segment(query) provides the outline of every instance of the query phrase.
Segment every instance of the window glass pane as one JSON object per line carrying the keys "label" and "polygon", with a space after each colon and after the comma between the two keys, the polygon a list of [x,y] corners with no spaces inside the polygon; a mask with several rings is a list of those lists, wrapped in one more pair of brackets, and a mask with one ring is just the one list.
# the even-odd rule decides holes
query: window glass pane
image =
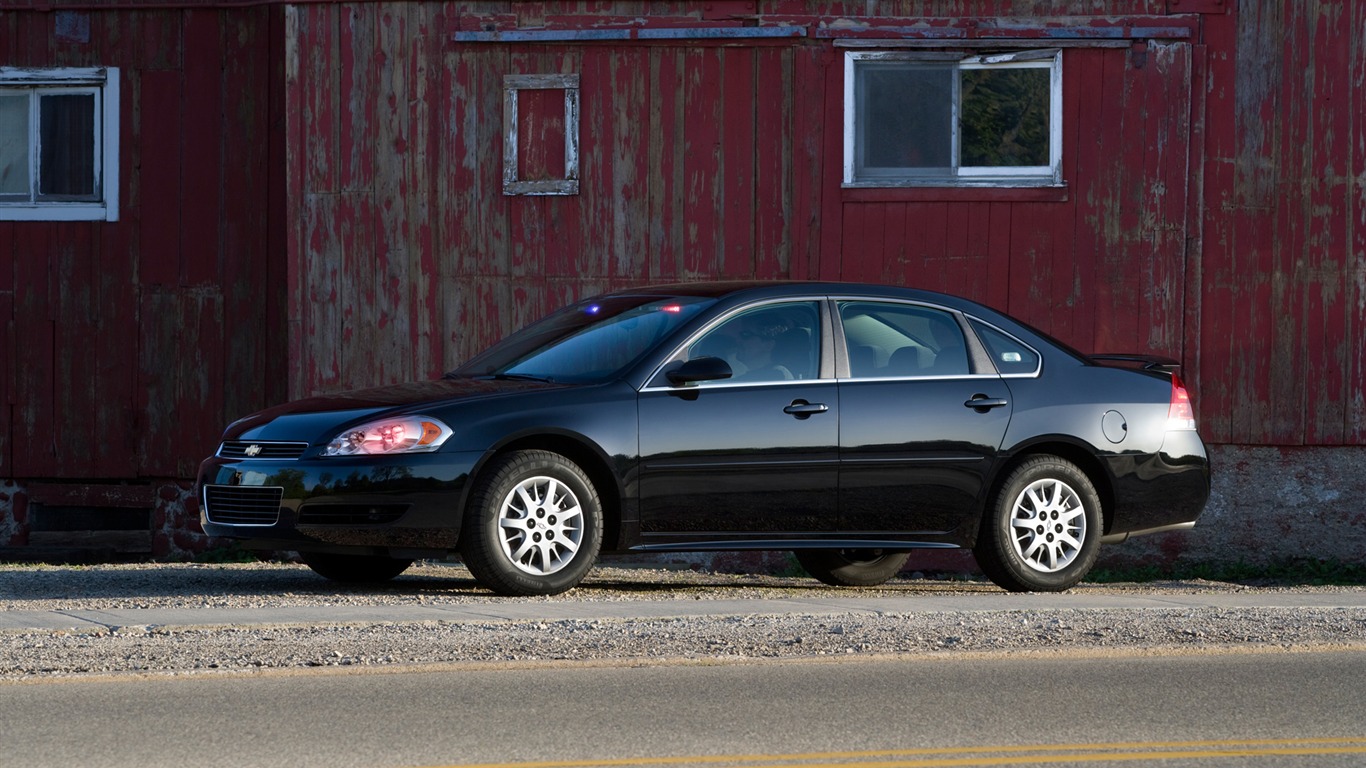
{"label": "window glass pane", "polygon": [[962,70],[961,145],[961,166],[1048,166],[1050,162],[1049,148],[1050,130],[1049,122],[1050,70],[1046,68],[991,68]]}
{"label": "window glass pane", "polygon": [[952,115],[954,67],[902,62],[862,62],[857,70],[856,107],[861,127],[858,144],[862,169],[899,169],[904,176],[906,169],[947,169],[952,166]]}
{"label": "window glass pane", "polygon": [[851,378],[868,378],[967,375],[970,371],[962,330],[952,315],[943,311],[914,305],[849,302],[840,305],[841,321],[846,336]]}
{"label": "window glass pane", "polygon": [[95,195],[95,98],[93,94],[56,94],[40,96],[40,140],[39,197],[91,197]]}
{"label": "window glass pane", "polygon": [[730,382],[755,382],[816,379],[819,375],[820,322],[817,305],[811,301],[766,306],[739,314],[709,332],[688,349],[688,359],[710,356],[719,357],[727,361],[733,372]]}
{"label": "window glass pane", "polygon": [[29,172],[30,163],[28,126],[30,96],[26,93],[0,93],[0,195],[19,195],[27,199],[30,191]]}
{"label": "window glass pane", "polygon": [[1038,370],[1040,361],[1038,354],[1022,343],[994,328],[973,320],[973,325],[979,337],[987,348],[1000,374],[1032,374]]}

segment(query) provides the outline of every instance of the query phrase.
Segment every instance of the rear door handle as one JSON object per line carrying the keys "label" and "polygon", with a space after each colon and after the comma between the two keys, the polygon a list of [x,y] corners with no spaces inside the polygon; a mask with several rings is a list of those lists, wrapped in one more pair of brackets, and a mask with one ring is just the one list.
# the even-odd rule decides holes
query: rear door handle
{"label": "rear door handle", "polygon": [[1009,402],[1003,398],[989,398],[984,395],[979,394],[964,402],[964,406],[971,408],[980,413],[984,413],[991,409],[1007,406]]}
{"label": "rear door handle", "polygon": [[809,418],[812,414],[823,413],[829,410],[828,405],[821,403],[812,403],[802,400],[797,400],[784,408],[784,413],[793,415],[800,419]]}

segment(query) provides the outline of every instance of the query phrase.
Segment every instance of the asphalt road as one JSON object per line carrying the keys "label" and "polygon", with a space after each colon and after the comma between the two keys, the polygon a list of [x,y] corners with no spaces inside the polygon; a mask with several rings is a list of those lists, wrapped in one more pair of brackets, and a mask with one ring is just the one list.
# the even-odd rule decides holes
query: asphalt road
{"label": "asphalt road", "polygon": [[479,764],[506,766],[893,766],[1104,765],[1221,766],[1361,766],[1366,757],[1366,651],[1266,652],[1185,655],[911,656],[856,659],[681,663],[654,666],[598,664],[469,665],[434,669],[139,678],[73,678],[0,686],[4,766],[49,766],[437,766]]}

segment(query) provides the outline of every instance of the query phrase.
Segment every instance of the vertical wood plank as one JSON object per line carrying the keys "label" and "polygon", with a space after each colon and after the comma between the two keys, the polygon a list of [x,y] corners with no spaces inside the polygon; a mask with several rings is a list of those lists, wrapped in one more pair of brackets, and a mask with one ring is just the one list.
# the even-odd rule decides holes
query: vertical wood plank
{"label": "vertical wood plank", "polygon": [[[1342,342],[1348,351],[1346,367],[1348,374],[1347,390],[1342,394],[1345,405],[1343,441],[1356,446],[1366,443],[1366,194],[1359,188],[1354,192],[1348,191],[1343,202],[1345,231],[1344,239],[1347,251],[1346,276],[1342,300],[1345,306],[1346,323]],[[1354,147],[1366,147],[1366,102],[1360,88],[1351,88],[1339,106],[1350,115],[1349,140]],[[1347,58],[1345,83],[1362,83],[1366,81],[1366,34],[1354,34],[1347,37],[1351,42],[1350,54]],[[1347,5],[1351,16],[1345,21],[1348,29],[1366,31],[1366,9],[1358,3]],[[1366,151],[1354,151],[1348,178],[1361,178],[1366,175]]]}
{"label": "vertical wood plank", "polygon": [[653,94],[649,116],[650,136],[654,137],[650,144],[648,193],[650,210],[649,259],[649,276],[652,280],[667,281],[682,277],[681,253],[683,248],[683,125],[684,113],[682,93],[684,54],[681,48],[653,48],[650,55],[650,89]]}
{"label": "vertical wood plank", "polygon": [[[225,14],[226,35],[241,44],[241,55],[225,55],[222,73],[225,115],[231,117],[231,129],[222,129],[223,155],[237,161],[223,165],[222,284],[225,333],[223,343],[225,376],[218,415],[220,426],[284,398],[283,383],[270,367],[287,355],[283,335],[274,331],[280,315],[271,311],[283,301],[284,282],[272,278],[283,258],[272,234],[272,225],[279,226],[271,214],[272,176],[270,83],[273,77],[270,26],[274,8]],[[206,451],[215,447],[217,434],[203,435]]]}
{"label": "vertical wood plank", "polygon": [[184,206],[182,242],[195,244],[181,253],[179,266],[180,282],[189,285],[218,282],[222,261],[223,176],[233,170],[239,159],[229,163],[223,152],[226,115],[223,108],[223,88],[224,46],[222,40],[226,12],[207,10],[185,10],[185,45],[195,53],[186,58],[184,68],[184,102],[180,109],[184,113],[182,189],[193,194],[193,203]]}
{"label": "vertical wood plank", "polygon": [[606,221],[611,222],[608,273],[614,285],[623,286],[648,282],[650,275],[649,217],[650,213],[649,184],[650,143],[658,141],[658,135],[642,130],[653,113],[655,93],[649,87],[651,52],[643,47],[606,53],[606,66],[611,85],[604,108],[610,115],[611,149],[605,156],[607,166],[601,172],[605,184],[610,179],[605,208]]}
{"label": "vertical wood plank", "polygon": [[720,176],[716,209],[722,241],[718,248],[718,263],[713,267],[714,273],[723,278],[775,277],[757,274],[755,242],[755,154],[756,128],[755,53],[750,47],[718,48],[720,63],[719,101],[720,112],[719,163],[717,170]]}
{"label": "vertical wood plank", "polygon": [[183,201],[181,141],[184,134],[180,72],[149,69],[141,74],[139,100],[131,107],[138,112],[136,127],[144,158],[137,180],[142,204],[158,206],[157,215],[142,217],[139,235],[140,245],[139,278],[143,285],[176,285],[180,283],[180,269]]}
{"label": "vertical wood plank", "polygon": [[697,46],[684,51],[683,100],[684,124],[682,165],[684,169],[683,237],[681,258],[682,270],[680,278],[699,279],[711,275],[724,258],[720,228],[724,215],[720,207],[722,117],[713,87],[723,75],[719,49]]}
{"label": "vertical wood plank", "polygon": [[376,107],[374,100],[379,91],[379,66],[376,60],[381,54],[376,29],[378,9],[384,6],[373,3],[353,3],[341,8],[338,29],[338,69],[339,115],[337,160],[338,186],[341,191],[369,191],[375,183],[376,161],[381,149],[374,120]]}
{"label": "vertical wood plank", "polygon": [[817,46],[796,46],[793,52],[793,109],[791,119],[794,135],[793,140],[792,175],[791,262],[788,274],[795,279],[817,278],[824,229],[820,225],[822,212],[825,172],[822,165],[827,147],[824,131],[828,124],[826,113],[832,99],[826,92],[828,81],[825,64],[832,56]]}
{"label": "vertical wood plank", "polygon": [[755,111],[754,251],[755,255],[754,271],[757,276],[777,278],[793,277],[791,265],[794,195],[794,167],[798,164],[793,134],[794,117],[793,48],[763,48],[755,53],[756,83],[753,99]]}
{"label": "vertical wood plank", "polygon": [[1349,208],[1339,201],[1351,201],[1353,113],[1342,107],[1352,102],[1351,61],[1354,35],[1339,34],[1357,4],[1337,5],[1319,4],[1308,9],[1304,19],[1307,35],[1309,90],[1302,95],[1309,134],[1299,148],[1299,175],[1308,181],[1302,206],[1293,214],[1302,217],[1304,248],[1302,260],[1304,371],[1310,372],[1300,386],[1305,408],[1304,442],[1311,444],[1340,444],[1345,436],[1347,399],[1352,371],[1351,350],[1347,342],[1350,306],[1345,300],[1350,286]]}
{"label": "vertical wood plank", "polygon": [[843,259],[841,254],[842,232],[839,225],[843,220],[840,211],[842,206],[841,191],[843,180],[843,58],[834,51],[824,51],[820,56],[820,67],[824,75],[824,104],[816,123],[820,124],[821,154],[824,159],[820,169],[820,185],[822,189],[818,227],[820,241],[816,268],[810,271],[814,277],[825,280],[838,280],[842,277]]}
{"label": "vertical wood plank", "polygon": [[56,368],[54,296],[52,250],[52,226],[47,224],[31,224],[15,229],[14,296],[14,320],[15,352],[26,364],[15,367],[13,441],[24,449],[14,451],[12,465],[16,477],[46,477],[55,472],[55,432],[52,428]]}

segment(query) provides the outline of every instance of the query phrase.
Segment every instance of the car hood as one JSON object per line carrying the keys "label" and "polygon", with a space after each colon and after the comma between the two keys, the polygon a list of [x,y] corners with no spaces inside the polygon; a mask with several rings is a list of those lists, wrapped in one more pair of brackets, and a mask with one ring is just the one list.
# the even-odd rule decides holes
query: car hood
{"label": "car hood", "polygon": [[289,402],[254,413],[230,425],[224,433],[224,440],[272,440],[310,442],[330,438],[336,431],[366,419],[393,413],[414,412],[447,405],[460,401],[469,401],[530,391],[562,388],[568,385],[526,380],[507,380],[456,378],[391,385],[318,396]]}

